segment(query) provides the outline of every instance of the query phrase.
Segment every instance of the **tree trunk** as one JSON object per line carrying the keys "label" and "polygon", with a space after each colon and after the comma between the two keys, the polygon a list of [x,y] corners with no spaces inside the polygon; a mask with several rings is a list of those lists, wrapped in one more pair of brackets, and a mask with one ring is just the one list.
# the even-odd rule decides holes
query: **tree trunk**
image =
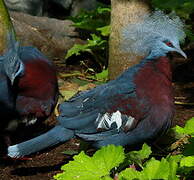
{"label": "tree trunk", "polygon": [[142,58],[131,53],[127,53],[121,50],[122,40],[123,42],[121,35],[123,27],[124,27],[130,23],[133,23],[139,21],[144,14],[149,12],[149,7],[147,1],[143,0],[111,0],[112,11],[111,12],[111,32],[109,42],[109,77],[110,79],[114,79],[129,67],[134,65],[138,63]]}

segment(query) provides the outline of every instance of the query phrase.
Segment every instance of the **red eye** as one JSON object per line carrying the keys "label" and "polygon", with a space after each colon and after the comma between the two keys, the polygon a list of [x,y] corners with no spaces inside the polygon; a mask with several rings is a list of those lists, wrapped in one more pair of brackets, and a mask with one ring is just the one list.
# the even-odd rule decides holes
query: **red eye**
{"label": "red eye", "polygon": [[165,42],[166,45],[170,47],[173,47],[173,44],[172,43],[168,41],[169,42]]}

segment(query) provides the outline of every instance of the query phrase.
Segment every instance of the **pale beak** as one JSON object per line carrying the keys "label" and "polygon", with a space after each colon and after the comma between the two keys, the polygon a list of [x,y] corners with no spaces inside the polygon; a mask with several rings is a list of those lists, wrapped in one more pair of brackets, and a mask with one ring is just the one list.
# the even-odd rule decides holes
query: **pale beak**
{"label": "pale beak", "polygon": [[177,47],[175,51],[182,55],[185,59],[187,59],[187,55],[182,51],[180,47],[178,47],[178,49]]}

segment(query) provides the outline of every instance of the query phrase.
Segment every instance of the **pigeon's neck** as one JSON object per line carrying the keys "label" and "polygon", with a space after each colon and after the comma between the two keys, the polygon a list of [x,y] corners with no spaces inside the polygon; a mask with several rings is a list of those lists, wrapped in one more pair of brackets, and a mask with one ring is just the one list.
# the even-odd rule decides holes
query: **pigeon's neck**
{"label": "pigeon's neck", "polygon": [[164,74],[167,78],[168,77],[169,80],[172,80],[172,76],[171,67],[168,57],[165,56],[161,56],[163,57],[160,57],[157,59],[156,60],[154,63],[155,66],[157,70]]}
{"label": "pigeon's neck", "polygon": [[155,58],[150,59],[148,55],[148,57],[140,61],[140,63],[135,65],[134,66],[129,68],[122,74],[117,78],[122,80],[128,78],[126,79],[130,79],[134,75],[141,69],[146,67],[144,66],[147,66],[151,68],[150,70],[155,71],[157,71],[163,74],[170,80],[171,80],[171,69],[170,65],[169,60],[166,56],[163,56]]}
{"label": "pigeon's neck", "polygon": [[166,56],[166,55],[168,52],[168,50],[162,49],[158,47],[159,48],[155,48],[153,49],[149,52],[147,57],[145,58],[148,59],[156,59],[160,57]]}
{"label": "pigeon's neck", "polygon": [[171,68],[169,60],[169,58],[165,56],[161,56],[161,57],[154,58],[150,59],[151,58],[146,58],[140,63],[142,67],[146,65],[147,67],[147,65],[154,68],[152,68],[152,69],[159,72],[163,74],[171,81],[172,79],[172,75]]}

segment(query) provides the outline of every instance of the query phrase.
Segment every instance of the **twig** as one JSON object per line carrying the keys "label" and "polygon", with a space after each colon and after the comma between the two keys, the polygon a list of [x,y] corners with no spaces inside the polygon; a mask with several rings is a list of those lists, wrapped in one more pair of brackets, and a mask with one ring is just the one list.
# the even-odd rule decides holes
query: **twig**
{"label": "twig", "polygon": [[185,105],[194,106],[194,105],[193,101],[192,103],[186,102],[175,101],[174,104],[179,105]]}

